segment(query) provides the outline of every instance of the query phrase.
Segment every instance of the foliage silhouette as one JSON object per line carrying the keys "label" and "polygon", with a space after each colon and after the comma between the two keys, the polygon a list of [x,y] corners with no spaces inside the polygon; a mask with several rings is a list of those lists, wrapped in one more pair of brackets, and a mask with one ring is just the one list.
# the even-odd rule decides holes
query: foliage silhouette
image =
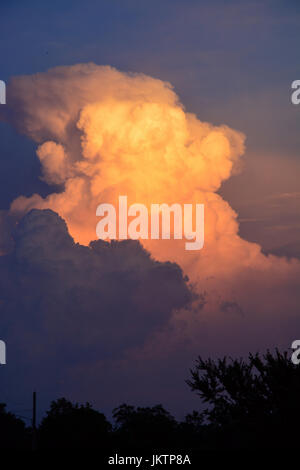
{"label": "foliage silhouette", "polygon": [[297,428],[300,417],[300,368],[292,363],[286,352],[280,353],[277,349],[273,355],[268,351],[264,356],[249,354],[248,361],[224,358],[216,361],[198,358],[195,368],[191,370],[191,379],[187,381],[192,391],[197,391],[202,401],[210,405],[202,413],[203,421],[208,424],[210,431],[210,447],[217,448],[281,448],[298,447],[298,437]]}
{"label": "foliage silhouette", "polygon": [[[194,411],[181,422],[177,422],[171,414],[160,405],[149,407],[136,407],[125,404],[113,409],[114,426],[111,425],[103,414],[93,409],[88,402],[84,405],[74,404],[64,398],[53,401],[38,429],[38,449],[97,449],[99,456],[104,456],[123,453],[123,455],[150,455],[154,453],[168,454],[173,453],[186,454],[195,456],[205,450],[243,450],[247,449],[298,448],[298,422],[300,418],[300,367],[291,362],[286,352],[280,353],[277,349],[273,355],[268,351],[264,356],[249,354],[248,360],[226,358],[215,360],[198,358],[196,365],[191,371],[191,377],[187,382],[192,391],[197,392],[202,402],[208,406],[202,412]],[[26,427],[22,420],[5,410],[5,404],[0,404],[0,449],[31,449],[32,429]]]}
{"label": "foliage silhouette", "polygon": [[52,402],[46,417],[43,419],[39,428],[39,447],[44,448],[57,448],[55,449],[78,448],[87,449],[89,448],[106,449],[109,443],[109,437],[111,429],[111,425],[103,414],[93,409],[88,402],[84,405],[74,404],[64,398]]}
{"label": "foliage silhouette", "polygon": [[177,433],[177,422],[160,404],[153,407],[136,407],[123,404],[113,410],[113,416],[116,423],[115,431],[116,439],[116,443],[123,448],[137,448],[146,450],[168,448],[172,447],[176,445]]}
{"label": "foliage silhouette", "polygon": [[29,439],[29,429],[26,430],[24,422],[20,419],[16,417],[13,413],[6,411],[6,405],[0,402],[0,449],[24,449],[28,447]]}

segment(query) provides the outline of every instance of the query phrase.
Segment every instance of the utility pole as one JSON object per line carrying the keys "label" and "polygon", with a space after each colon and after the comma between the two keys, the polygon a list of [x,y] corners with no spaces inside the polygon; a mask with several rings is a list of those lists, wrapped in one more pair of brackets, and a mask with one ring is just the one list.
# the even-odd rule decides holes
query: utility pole
{"label": "utility pole", "polygon": [[37,439],[36,420],[36,391],[33,391],[33,401],[32,420],[32,449],[33,451],[37,450]]}

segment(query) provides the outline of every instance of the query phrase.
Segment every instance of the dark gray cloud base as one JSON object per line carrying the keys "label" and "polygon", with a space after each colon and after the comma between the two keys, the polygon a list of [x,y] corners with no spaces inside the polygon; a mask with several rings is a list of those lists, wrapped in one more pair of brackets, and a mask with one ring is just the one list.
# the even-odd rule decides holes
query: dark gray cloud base
{"label": "dark gray cloud base", "polygon": [[[171,262],[161,263],[153,260],[138,242],[131,240],[106,242],[99,240],[91,243],[89,247],[77,245],[69,235],[65,221],[51,210],[33,210],[22,219],[13,232],[14,248],[10,254],[0,257],[0,321],[1,337],[7,342],[8,354],[8,363],[5,375],[7,388],[18,387],[20,393],[34,386],[47,387],[49,393],[58,393],[58,382],[74,366],[79,367],[81,372],[77,382],[85,381],[84,372],[85,368],[90,372],[94,362],[122,357],[122,353],[128,349],[141,346],[150,335],[167,323],[173,310],[188,305],[192,296],[179,266]],[[93,372],[97,378],[97,367]]]}

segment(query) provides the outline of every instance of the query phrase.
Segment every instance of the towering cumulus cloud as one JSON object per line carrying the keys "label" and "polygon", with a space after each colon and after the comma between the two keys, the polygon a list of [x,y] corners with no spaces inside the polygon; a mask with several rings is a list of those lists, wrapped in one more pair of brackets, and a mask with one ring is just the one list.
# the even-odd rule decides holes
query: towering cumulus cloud
{"label": "towering cumulus cloud", "polygon": [[[203,203],[205,207],[205,245],[202,251],[188,252],[184,250],[184,240],[142,240],[144,247],[160,262],[170,261],[178,263],[191,280],[191,285],[198,295],[192,307],[177,306],[167,326],[144,343],[143,353],[149,358],[149,351],[177,351],[185,337],[185,349],[199,350],[200,344],[207,352],[211,346],[208,341],[224,342],[232,349],[234,344],[251,348],[269,346],[288,346],[293,330],[298,323],[299,285],[300,265],[298,261],[263,255],[260,246],[242,239],[238,233],[237,214],[217,192],[223,182],[241,167],[239,160],[244,151],[244,135],[224,125],[216,126],[201,121],[193,114],[186,112],[170,84],[141,74],[122,73],[110,67],[91,64],[80,64],[73,66],[54,68],[45,73],[13,78],[8,86],[9,106],[2,110],[2,118],[11,123],[37,143],[37,156],[41,163],[43,179],[51,185],[57,185],[57,191],[44,198],[37,194],[27,198],[22,195],[11,203],[10,215],[19,219],[32,209],[52,209],[66,221],[69,232],[76,242],[86,246],[96,238],[96,207],[102,203],[117,204],[119,195],[127,195],[129,204],[142,203],[149,207],[153,203]],[[268,336],[261,333],[271,325],[273,330]]]}
{"label": "towering cumulus cloud", "polygon": [[[32,208],[50,208],[59,213],[67,222],[71,234],[77,242],[87,244],[95,238],[96,208],[102,202],[116,203],[119,194],[127,194],[129,203],[204,203],[206,214],[205,244],[207,249],[206,257],[211,251],[215,260],[232,254],[232,244],[243,253],[242,259],[255,255],[258,250],[253,246],[240,241],[236,236],[237,232],[236,214],[216,192],[238,165],[238,160],[244,149],[244,136],[226,126],[216,127],[199,121],[196,116],[185,112],[170,84],[142,75],[125,74],[111,68],[88,64],[52,69],[47,73],[15,78],[10,85],[10,101],[14,114],[8,116],[24,133],[39,143],[37,154],[42,166],[43,177],[47,183],[59,185],[58,191],[43,199],[36,194],[29,198],[19,197],[11,206],[12,213],[23,214]],[[151,250],[157,256],[176,257],[183,263],[181,250],[172,244],[151,243]]]}

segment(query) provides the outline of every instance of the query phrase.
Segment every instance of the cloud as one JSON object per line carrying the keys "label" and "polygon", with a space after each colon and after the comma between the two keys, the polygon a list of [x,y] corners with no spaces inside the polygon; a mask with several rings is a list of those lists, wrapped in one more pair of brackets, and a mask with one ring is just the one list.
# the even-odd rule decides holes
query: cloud
{"label": "cloud", "polygon": [[[44,199],[36,193],[30,197],[19,196],[11,205],[10,215],[18,218],[33,208],[55,210],[66,222],[70,233],[76,242],[87,245],[96,238],[96,208],[101,202],[117,204],[119,195],[127,194],[129,204],[138,202],[148,206],[152,203],[205,203],[205,243],[203,251],[188,253],[184,250],[184,241],[142,240],[144,246],[157,260],[177,262],[200,291],[211,292],[212,300],[206,300],[216,307],[215,292],[220,294],[223,302],[231,301],[232,292],[238,291],[240,308],[245,312],[253,270],[258,278],[265,276],[276,285],[281,272],[285,272],[287,280],[294,277],[300,269],[299,263],[289,264],[283,259],[264,255],[258,244],[248,242],[240,237],[236,213],[217,192],[223,182],[239,169],[241,156],[244,150],[244,135],[225,126],[214,126],[201,120],[186,111],[169,83],[140,74],[123,73],[107,66],[99,66],[91,63],[56,68],[31,76],[14,77],[8,85],[11,107],[5,109],[2,116],[38,143],[37,155],[40,160],[44,179],[50,184],[58,184],[57,190]],[[237,288],[240,279],[249,274],[249,286]],[[285,291],[284,285],[280,291],[284,303]]]}
{"label": "cloud", "polygon": [[9,216],[7,212],[8,211],[1,210],[0,213],[0,228],[1,226],[0,235],[0,256],[3,255],[8,252],[13,248],[13,240],[11,234],[13,226],[13,222]]}
{"label": "cloud", "polygon": [[[88,247],[76,244],[70,236],[65,223],[57,214],[50,210],[33,210],[23,218],[14,231],[14,252],[0,258],[0,289],[1,337],[8,343],[10,371],[20,370],[27,371],[29,383],[39,383],[47,378],[57,384],[57,377],[63,374],[67,375],[70,368],[75,364],[81,367],[85,364],[87,369],[96,361],[118,358],[128,349],[141,346],[148,336],[168,322],[173,311],[189,303],[193,296],[179,266],[173,263],[161,263],[153,260],[137,241],[129,240],[110,243],[100,240],[94,242]],[[55,374],[49,373],[55,363]]]}
{"label": "cloud", "polygon": [[[26,322],[35,329],[40,328],[43,335],[40,339],[42,344],[51,337],[51,341],[58,338],[61,347],[67,348],[69,339],[80,353],[80,347],[88,348],[90,353],[109,350],[110,355],[127,347],[143,343],[146,337],[169,320],[172,309],[183,307],[192,298],[180,267],[173,263],[161,263],[153,260],[137,241],[129,240],[110,243],[99,240],[87,247],[74,243],[68,232],[65,222],[56,214],[50,210],[32,210],[18,225],[14,233],[15,246],[12,254],[0,257],[0,264],[2,285],[11,287],[1,293],[3,316],[11,302],[19,304],[14,314],[18,316],[17,321]],[[10,265],[9,276],[5,275],[5,267]]]}
{"label": "cloud", "polygon": [[[101,202],[116,202],[118,194],[127,194],[129,203],[140,202],[148,205],[153,202],[205,202],[209,220],[206,242],[226,235],[223,230],[225,225],[228,236],[237,231],[234,211],[216,194],[222,182],[239,166],[239,157],[244,151],[244,136],[224,125],[218,127],[199,121],[195,115],[186,112],[169,84],[140,74],[126,74],[109,67],[103,67],[92,64],[83,64],[75,66],[53,68],[46,73],[13,78],[9,86],[11,108],[3,111],[2,117],[17,126],[20,130],[40,144],[37,150],[45,181],[62,185],[45,199],[36,194],[29,198],[21,196],[12,203],[11,213],[21,215],[33,208],[49,208],[57,212],[66,220],[71,234],[77,242],[87,244],[95,238],[96,208]],[[221,211],[224,222],[222,228],[217,220]]]}
{"label": "cloud", "polygon": [[[154,364],[159,368],[163,358],[175,369],[179,357],[186,358],[195,354],[249,348],[288,345],[298,323],[300,261],[263,254],[260,246],[240,238],[237,214],[217,192],[224,181],[241,168],[240,159],[244,151],[245,136],[225,125],[217,126],[204,122],[185,110],[170,84],[141,74],[131,74],[92,64],[80,64],[74,66],[60,67],[32,76],[14,77],[8,87],[10,107],[2,110],[0,116],[38,143],[37,155],[40,160],[44,181],[57,185],[57,191],[44,198],[37,194],[27,197],[21,196],[11,203],[10,217],[18,221],[27,213],[17,230],[15,250],[10,258],[4,257],[3,262],[21,269],[19,278],[6,281],[10,285],[15,283],[21,287],[21,306],[15,298],[13,302],[22,312],[23,324],[28,322],[51,334],[66,358],[85,347],[94,358],[107,356],[100,369],[121,363],[128,374],[133,373],[132,363],[139,360],[148,365]],[[205,203],[205,247],[199,252],[186,252],[182,240],[143,240],[141,244],[131,241],[107,243],[96,241],[96,207],[101,203],[116,203],[119,195],[127,195],[129,203],[142,203],[149,207],[150,203]],[[184,279],[183,273],[190,277],[190,286],[197,295],[192,302]],[[78,370],[80,358],[76,355],[74,369]],[[95,374],[95,367],[91,364],[89,374]],[[74,350],[74,338],[78,338],[79,344]],[[9,307],[6,312],[15,312],[15,308]]]}
{"label": "cloud", "polygon": [[[260,247],[238,238],[237,214],[216,192],[224,181],[239,168],[239,158],[244,150],[244,136],[225,125],[215,126],[198,120],[196,116],[185,111],[177,96],[168,83],[140,74],[122,73],[110,67],[104,67],[93,64],[80,64],[75,66],[53,68],[46,73],[12,78],[9,88],[11,107],[3,111],[3,118],[13,123],[21,131],[39,143],[37,154],[42,166],[43,178],[51,184],[60,184],[57,190],[44,199],[37,194],[28,197],[20,196],[11,204],[11,215],[19,217],[33,208],[45,209],[49,208],[60,214],[67,222],[69,231],[76,241],[86,245],[96,238],[95,228],[97,223],[96,208],[102,202],[116,204],[120,194],[127,195],[129,204],[139,202],[148,206],[152,203],[205,203],[205,250],[187,257],[183,246],[176,242],[160,243],[144,241],[144,246],[160,261],[172,260],[179,263],[192,279],[197,279],[200,262],[202,274],[208,268],[206,275],[211,275],[211,268],[232,271],[260,256]],[[203,256],[208,260],[203,263]]]}

